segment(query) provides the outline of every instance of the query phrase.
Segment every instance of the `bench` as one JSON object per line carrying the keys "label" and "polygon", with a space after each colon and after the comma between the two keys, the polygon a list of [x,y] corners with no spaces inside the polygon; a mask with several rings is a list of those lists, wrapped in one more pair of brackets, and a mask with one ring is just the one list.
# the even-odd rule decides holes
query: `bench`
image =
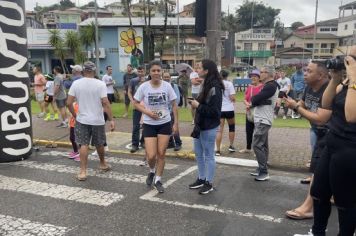
{"label": "bench", "polygon": [[233,84],[237,92],[240,90],[241,91],[245,91],[249,84],[250,85],[252,82],[252,80],[248,78],[244,79],[239,79],[235,78],[234,80],[233,78]]}

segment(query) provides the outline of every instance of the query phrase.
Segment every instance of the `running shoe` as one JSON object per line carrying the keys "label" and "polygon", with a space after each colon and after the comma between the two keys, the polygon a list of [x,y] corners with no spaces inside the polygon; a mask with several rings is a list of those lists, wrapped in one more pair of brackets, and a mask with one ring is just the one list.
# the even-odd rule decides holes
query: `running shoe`
{"label": "running shoe", "polygon": [[231,152],[236,152],[236,150],[231,144],[228,149],[230,153]]}
{"label": "running shoe", "polygon": [[197,178],[197,180],[193,183],[189,185],[189,189],[196,189],[200,188],[205,184],[205,180],[200,180],[202,179]]}
{"label": "running shoe", "polygon": [[203,195],[207,194],[212,191],[214,190],[212,184],[207,181],[206,180],[202,188],[200,189],[199,194],[203,194]]}
{"label": "running shoe", "polygon": [[55,120],[59,120],[59,116],[57,112],[56,114],[55,112],[53,120],[54,119]]}
{"label": "running shoe", "polygon": [[221,156],[221,152],[220,151],[216,151],[215,154],[215,156]]}
{"label": "running shoe", "polygon": [[51,114],[49,113],[47,113],[46,118],[45,116],[44,121],[49,121],[51,118]]}
{"label": "running shoe", "polygon": [[147,185],[151,186],[152,185],[155,174],[156,173],[152,173],[150,172],[147,177],[146,182]]}
{"label": "running shoe", "polygon": [[161,182],[162,181],[157,181],[154,185],[154,186],[159,193],[164,193],[164,188]]}

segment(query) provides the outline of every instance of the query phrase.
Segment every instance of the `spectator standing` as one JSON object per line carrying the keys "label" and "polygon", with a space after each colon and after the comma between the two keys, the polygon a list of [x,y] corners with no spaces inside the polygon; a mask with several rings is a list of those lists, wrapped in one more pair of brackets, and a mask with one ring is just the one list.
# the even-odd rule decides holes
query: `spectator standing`
{"label": "spectator standing", "polygon": [[280,90],[278,96],[277,102],[275,108],[275,118],[277,118],[279,113],[280,108],[282,105],[284,112],[283,119],[287,119],[288,107],[285,106],[282,99],[288,96],[291,89],[291,83],[290,79],[285,76],[285,72],[282,71],[280,74],[282,76],[278,79],[277,80],[278,85],[279,83]]}
{"label": "spectator standing", "polygon": [[55,76],[54,83],[54,98],[56,102],[57,108],[58,108],[61,115],[62,122],[56,127],[63,128],[67,128],[68,126],[68,121],[66,111],[66,100],[67,98],[64,86],[63,79],[62,70],[59,66],[55,66],[53,70],[54,76]]}
{"label": "spectator standing", "polygon": [[234,104],[236,100],[235,97],[235,89],[232,83],[232,82],[227,80],[229,73],[223,69],[220,73],[220,74],[223,80],[224,87],[224,91],[222,101],[222,108],[221,113],[220,126],[217,133],[216,142],[216,151],[215,155],[220,157],[221,153],[220,150],[221,146],[222,136],[224,129],[225,119],[227,120],[229,132],[229,135],[228,135],[230,143],[229,148],[228,147],[229,152],[234,152],[236,151],[234,147],[235,131],[235,104]]}
{"label": "spectator standing", "polygon": [[[104,147],[104,143],[106,143],[105,122],[103,112],[105,108],[109,118],[111,131],[115,129],[115,123],[113,119],[110,103],[107,97],[107,91],[105,83],[94,78],[96,71],[96,65],[89,61],[84,63],[84,78],[78,80],[73,83],[69,91],[69,95],[67,105],[72,116],[76,118],[75,131],[76,142],[80,147],[80,171],[76,178],[80,181],[84,181],[87,177],[87,172],[88,150],[90,144],[96,147],[100,161],[100,170],[105,172],[111,169],[107,164],[104,157],[105,153]],[[73,107],[74,100],[77,101],[79,108],[78,117]]]}
{"label": "spectator standing", "polygon": [[124,87],[125,105],[125,115],[124,113],[123,117],[127,117],[128,113],[129,106],[130,104],[130,100],[128,96],[128,90],[130,83],[131,79],[136,78],[138,74],[134,73],[133,68],[131,64],[128,64],[127,67],[127,72],[124,74],[123,79]]}
{"label": "spectator standing", "polygon": [[[293,92],[293,96],[292,97],[297,101],[301,100],[304,92],[305,86],[304,78],[304,74],[302,65],[297,65],[296,67],[296,71],[291,77],[291,87]],[[299,114],[294,111],[292,111],[292,119],[297,119],[301,117],[300,114]]]}
{"label": "spectator standing", "polygon": [[250,77],[252,81],[251,85],[248,86],[245,92],[244,105],[245,103],[246,109],[246,121],[245,125],[246,135],[246,148],[239,151],[239,153],[250,153],[253,151],[251,150],[253,134],[255,125],[254,124],[254,108],[251,108],[251,98],[256,95],[260,92],[263,86],[263,85],[260,80],[260,71],[258,70],[254,70],[250,73],[249,77]]}
{"label": "spectator standing", "polygon": [[115,101],[114,92],[114,88],[115,82],[112,77],[112,68],[111,66],[107,66],[106,69],[106,74],[102,77],[102,81],[106,84],[107,88],[107,96],[110,103],[113,103]]}
{"label": "spectator standing", "polygon": [[200,77],[204,78],[204,82],[200,93],[197,99],[190,102],[192,107],[196,108],[195,123],[194,129],[191,135],[194,139],[194,150],[198,168],[198,177],[195,182],[189,185],[189,189],[200,189],[199,194],[207,194],[213,190],[213,182],[215,174],[216,165],[215,160],[214,149],[218,126],[220,125],[221,110],[222,104],[222,99],[224,87],[221,77],[218,71],[217,66],[212,60],[203,60],[198,71]]}
{"label": "spectator standing", "polygon": [[187,107],[188,87],[189,89],[189,78],[186,70],[182,70],[181,73],[178,78],[178,84],[182,89],[183,95],[182,93],[183,97],[184,106]]}
{"label": "spectator standing", "polygon": [[36,100],[38,103],[40,107],[41,112],[38,114],[38,118],[42,118],[45,114],[45,106],[44,102],[45,94],[44,90],[46,85],[47,81],[41,71],[41,69],[39,66],[35,66],[33,69],[34,77],[34,88]]}
{"label": "spectator standing", "polygon": [[[130,152],[133,153],[137,152],[139,150],[140,134],[140,123],[142,115],[142,112],[140,111],[134,106],[133,109],[132,120],[133,118],[132,137],[132,146]],[[128,95],[130,100],[133,105],[134,103],[134,97],[136,92],[140,85],[146,81],[145,76],[145,71],[143,67],[139,66],[137,69],[137,77],[132,79],[129,86],[128,91]],[[144,141],[145,140],[141,139],[141,146],[144,146]]]}
{"label": "spectator standing", "polygon": [[[177,133],[172,134],[170,138],[168,147],[172,146],[174,147],[174,151],[178,151],[181,150],[182,146],[182,142],[180,137],[179,132],[175,132]],[[172,88],[173,88],[175,93],[177,97],[176,100],[176,104],[179,104],[180,102],[180,93],[178,85],[171,82],[171,77],[169,73],[170,72],[167,72],[163,73],[163,80],[171,84]],[[169,107],[171,115],[171,122],[173,128],[174,122],[174,116],[172,106],[170,105]]]}
{"label": "spectator standing", "polygon": [[[199,75],[197,71],[199,67],[199,63],[196,63],[194,69],[194,70],[190,75],[190,79],[192,87],[191,90],[192,98],[197,99],[197,98],[199,95],[201,89],[201,85],[203,81],[203,79],[199,77]],[[195,109],[193,108],[191,108],[192,116],[192,125],[194,125]]]}
{"label": "spectator standing", "polygon": [[269,131],[272,125],[273,119],[273,113],[278,96],[279,91],[279,87],[278,83],[274,79],[274,69],[266,67],[262,67],[261,72],[261,80],[264,84],[264,86],[261,91],[261,92],[251,98],[251,107],[254,107],[254,118],[255,128],[253,138],[253,149],[255,153],[258,163],[258,167],[256,171],[251,173],[252,176],[255,176],[255,181],[265,181],[269,179],[269,177],[267,165],[269,153],[268,136]]}

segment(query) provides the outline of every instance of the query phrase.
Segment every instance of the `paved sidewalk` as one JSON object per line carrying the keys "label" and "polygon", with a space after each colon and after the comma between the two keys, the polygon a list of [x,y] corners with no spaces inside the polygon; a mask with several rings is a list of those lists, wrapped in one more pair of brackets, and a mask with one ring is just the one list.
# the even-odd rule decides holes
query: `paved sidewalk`
{"label": "paved sidewalk", "polygon": [[[272,127],[269,138],[270,152],[269,164],[277,168],[307,169],[305,165],[310,158],[309,129],[293,128],[274,128]],[[116,128],[115,132],[108,132],[107,137],[110,150],[112,151],[128,153],[129,149],[128,148],[131,141],[131,131],[132,123],[131,119],[117,118],[116,121]],[[57,122],[55,121],[46,122],[34,116],[33,119],[33,132],[35,140],[45,140],[67,142],[69,145],[69,129],[56,128]],[[190,134],[193,127],[190,122],[181,122],[179,127],[183,142],[183,147],[181,151],[175,152],[171,149],[167,150],[170,156],[193,157],[193,144]],[[226,126],[224,133],[223,146],[221,150],[223,156],[234,158],[241,158],[255,160],[253,154],[229,153],[227,149],[228,145],[227,135],[228,131]],[[240,125],[236,127],[236,133],[235,146],[239,149],[245,148],[245,127]],[[143,155],[145,151],[141,150],[138,153]]]}

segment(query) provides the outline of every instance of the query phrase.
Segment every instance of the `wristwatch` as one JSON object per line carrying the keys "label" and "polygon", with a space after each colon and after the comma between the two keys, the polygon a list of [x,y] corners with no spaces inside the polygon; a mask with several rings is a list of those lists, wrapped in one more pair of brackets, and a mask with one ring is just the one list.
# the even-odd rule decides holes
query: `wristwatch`
{"label": "wristwatch", "polygon": [[299,104],[292,110],[297,113],[298,112],[298,108],[301,106]]}

